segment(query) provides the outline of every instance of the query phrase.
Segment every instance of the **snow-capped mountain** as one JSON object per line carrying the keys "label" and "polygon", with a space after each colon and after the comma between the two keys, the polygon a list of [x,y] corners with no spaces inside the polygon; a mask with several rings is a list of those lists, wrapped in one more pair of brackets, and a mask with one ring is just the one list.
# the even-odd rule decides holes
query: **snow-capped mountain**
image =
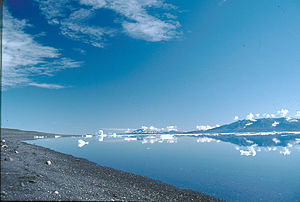
{"label": "snow-capped mountain", "polygon": [[226,133],[247,132],[272,132],[277,131],[275,132],[290,131],[300,131],[300,119],[288,118],[260,118],[262,119],[240,120],[232,123],[213,128],[208,130],[202,131],[201,130],[189,132],[190,133]]}
{"label": "snow-capped mountain", "polygon": [[229,133],[258,132],[296,132],[294,131],[300,132],[300,119],[290,118],[291,117],[286,118],[282,117],[283,118],[272,118],[250,119],[240,120],[232,123],[208,128],[208,127],[202,128],[204,127],[196,127],[200,130],[195,131],[185,132],[179,132],[175,126],[169,126],[165,128],[157,128],[153,126],[148,127],[144,126],[129,133],[132,134],[170,134],[183,133],[187,134],[206,133]]}

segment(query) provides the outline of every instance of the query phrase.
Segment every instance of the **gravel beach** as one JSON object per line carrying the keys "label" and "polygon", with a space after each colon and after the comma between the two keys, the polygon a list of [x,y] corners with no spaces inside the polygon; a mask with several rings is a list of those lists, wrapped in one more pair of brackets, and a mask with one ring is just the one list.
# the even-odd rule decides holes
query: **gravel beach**
{"label": "gravel beach", "polygon": [[[56,152],[52,150],[22,142],[22,141],[34,139],[34,136],[45,136],[45,138],[54,138],[56,134],[43,133],[31,131],[25,131],[13,129],[1,129],[1,200],[75,200],[80,201],[84,200],[103,201],[221,201],[210,196],[191,190],[182,190],[170,185],[141,176],[101,166],[87,160]],[[71,135],[61,135],[62,137]]]}

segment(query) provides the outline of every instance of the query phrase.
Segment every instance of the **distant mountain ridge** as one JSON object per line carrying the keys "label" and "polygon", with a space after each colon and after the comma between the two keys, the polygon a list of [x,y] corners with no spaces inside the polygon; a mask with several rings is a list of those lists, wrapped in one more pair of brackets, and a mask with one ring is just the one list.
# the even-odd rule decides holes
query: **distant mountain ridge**
{"label": "distant mountain ridge", "polygon": [[186,134],[207,133],[232,133],[255,132],[285,132],[289,131],[291,132],[300,131],[300,119],[291,118],[287,118],[281,117],[283,118],[266,118],[256,119],[248,120],[250,119],[240,120],[229,124],[221,125],[221,126],[206,130],[199,130],[187,132],[171,131],[166,131],[156,130],[156,128],[144,128],[138,129],[130,133],[137,134],[171,134],[182,133]]}
{"label": "distant mountain ridge", "polygon": [[241,120],[214,128],[207,130],[202,130],[187,132],[190,133],[229,133],[250,132],[277,132],[292,131],[290,132],[300,131],[300,119],[290,118],[260,118],[262,119],[245,120]]}

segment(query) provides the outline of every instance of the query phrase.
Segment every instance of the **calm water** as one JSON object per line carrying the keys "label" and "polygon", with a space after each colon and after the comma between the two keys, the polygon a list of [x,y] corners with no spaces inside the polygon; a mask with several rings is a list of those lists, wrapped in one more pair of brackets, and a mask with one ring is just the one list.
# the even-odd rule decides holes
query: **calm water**
{"label": "calm water", "polygon": [[286,134],[281,135],[263,136],[237,136],[233,135],[203,136],[152,135],[146,136],[118,136],[114,135],[87,137],[79,137],[44,139],[39,139],[26,142],[53,149],[57,151],[79,157],[85,158],[101,165],[138,174],[156,179],[166,183],[172,184],[180,188],[188,188],[212,195],[230,201],[300,201],[300,135]]}

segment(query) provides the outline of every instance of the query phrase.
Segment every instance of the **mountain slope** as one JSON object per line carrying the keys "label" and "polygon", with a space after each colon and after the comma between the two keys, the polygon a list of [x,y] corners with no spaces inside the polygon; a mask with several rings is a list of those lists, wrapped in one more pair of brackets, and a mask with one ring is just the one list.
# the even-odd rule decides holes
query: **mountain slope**
{"label": "mountain slope", "polygon": [[290,131],[300,131],[300,119],[284,118],[261,118],[263,119],[249,120],[240,120],[230,124],[222,125],[222,126],[211,129],[204,131],[194,131],[188,133],[191,133],[225,133],[246,132],[270,132],[277,131],[275,132]]}

